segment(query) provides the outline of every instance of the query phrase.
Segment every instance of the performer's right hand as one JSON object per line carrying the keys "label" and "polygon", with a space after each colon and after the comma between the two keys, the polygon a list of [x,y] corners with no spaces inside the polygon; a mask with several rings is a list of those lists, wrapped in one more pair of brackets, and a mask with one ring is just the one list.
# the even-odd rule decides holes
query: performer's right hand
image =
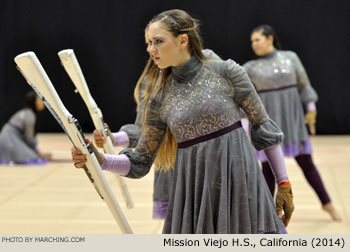
{"label": "performer's right hand", "polygon": [[82,153],[78,148],[77,150],[74,146],[71,148],[71,152],[73,163],[74,161],[74,166],[77,168],[82,168],[85,164],[87,162],[86,155]]}
{"label": "performer's right hand", "polygon": [[[86,155],[82,153],[79,149],[77,149],[73,146],[71,149],[72,159],[76,168],[82,168],[85,164],[87,162]],[[101,166],[104,160],[104,155],[99,152],[98,151],[92,142],[87,138],[84,139],[89,143],[92,150],[95,155],[96,158]]]}

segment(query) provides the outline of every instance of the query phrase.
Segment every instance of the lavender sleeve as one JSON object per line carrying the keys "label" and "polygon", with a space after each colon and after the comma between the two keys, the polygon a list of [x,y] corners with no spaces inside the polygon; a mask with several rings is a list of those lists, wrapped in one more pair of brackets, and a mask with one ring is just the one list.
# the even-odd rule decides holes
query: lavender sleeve
{"label": "lavender sleeve", "polygon": [[269,162],[275,177],[277,184],[281,184],[282,182],[289,181],[289,179],[287,173],[281,146],[278,143],[277,145],[273,145],[264,149],[265,154]]}
{"label": "lavender sleeve", "polygon": [[306,106],[307,110],[307,112],[313,112],[317,110],[316,107],[316,106],[315,102],[311,101],[312,102],[308,102]]}
{"label": "lavender sleeve", "polygon": [[116,146],[127,147],[129,144],[129,139],[128,134],[124,131],[118,131],[120,132],[112,133],[113,135],[114,141],[113,145]]}
{"label": "lavender sleeve", "polygon": [[[136,119],[135,124],[127,124],[122,126],[119,130],[119,132],[123,131],[126,132],[126,133],[128,137],[129,143],[127,147],[129,148],[133,148],[136,147],[138,141],[140,136],[141,129],[141,125],[136,123],[136,122],[138,119]],[[139,112],[137,115],[137,118],[139,117]]]}
{"label": "lavender sleeve", "polygon": [[102,154],[104,155],[104,160],[101,166],[102,171],[103,170],[106,170],[111,172],[120,174],[121,175],[125,175],[129,173],[130,169],[130,162],[127,156],[123,154],[117,155]]}

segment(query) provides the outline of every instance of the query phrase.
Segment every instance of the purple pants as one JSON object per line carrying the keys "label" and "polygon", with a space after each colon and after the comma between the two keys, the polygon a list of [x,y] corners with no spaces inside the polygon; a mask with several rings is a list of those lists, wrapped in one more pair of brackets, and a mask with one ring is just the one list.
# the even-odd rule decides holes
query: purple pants
{"label": "purple pants", "polygon": [[[323,206],[324,205],[330,202],[329,194],[327,193],[319,173],[312,160],[311,155],[307,154],[305,155],[299,155],[295,157],[296,161],[301,168],[303,172],[305,177],[318,196]],[[274,195],[275,187],[275,178],[271,168],[268,162],[262,162],[262,170],[266,181],[272,195]]]}

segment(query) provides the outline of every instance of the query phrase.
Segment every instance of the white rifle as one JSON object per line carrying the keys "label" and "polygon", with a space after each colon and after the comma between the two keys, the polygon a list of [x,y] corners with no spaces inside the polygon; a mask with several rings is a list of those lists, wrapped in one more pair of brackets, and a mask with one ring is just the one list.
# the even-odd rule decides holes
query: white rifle
{"label": "white rifle", "polygon": [[[101,132],[107,141],[103,146],[104,152],[108,154],[116,155],[116,153],[112,141],[112,139],[104,123],[103,116],[101,111],[92,97],[85,79],[77,59],[72,49],[67,49],[59,52],[58,54],[60,59],[63,66],[76,88],[75,92],[79,92],[87,107],[91,116],[93,122],[96,129]],[[116,173],[117,182],[119,186],[127,206],[127,208],[133,208],[134,205],[124,178],[117,174]]]}
{"label": "white rifle", "polygon": [[19,70],[36,93],[61,126],[75,147],[80,150],[86,155],[87,160],[84,169],[91,182],[100,196],[106,203],[122,232],[130,234],[132,231],[117,201],[112,192],[90,145],[86,141],[78,121],[74,118],[64,106],[50,80],[35,54],[34,52],[27,52],[14,57]]}

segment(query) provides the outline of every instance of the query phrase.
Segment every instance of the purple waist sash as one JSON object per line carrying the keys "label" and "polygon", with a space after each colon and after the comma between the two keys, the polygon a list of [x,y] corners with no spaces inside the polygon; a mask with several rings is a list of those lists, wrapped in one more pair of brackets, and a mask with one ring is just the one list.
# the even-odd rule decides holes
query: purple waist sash
{"label": "purple waist sash", "polygon": [[219,137],[241,127],[242,127],[241,122],[242,121],[239,121],[227,127],[211,133],[206,135],[201,136],[194,139],[193,139],[179,143],[178,144],[178,148],[186,148],[199,143],[207,141],[211,139]]}
{"label": "purple waist sash", "polygon": [[267,89],[261,90],[257,90],[257,93],[261,93],[274,91],[278,91],[291,88],[297,87],[297,84],[292,84],[294,85],[290,85],[278,88]]}

